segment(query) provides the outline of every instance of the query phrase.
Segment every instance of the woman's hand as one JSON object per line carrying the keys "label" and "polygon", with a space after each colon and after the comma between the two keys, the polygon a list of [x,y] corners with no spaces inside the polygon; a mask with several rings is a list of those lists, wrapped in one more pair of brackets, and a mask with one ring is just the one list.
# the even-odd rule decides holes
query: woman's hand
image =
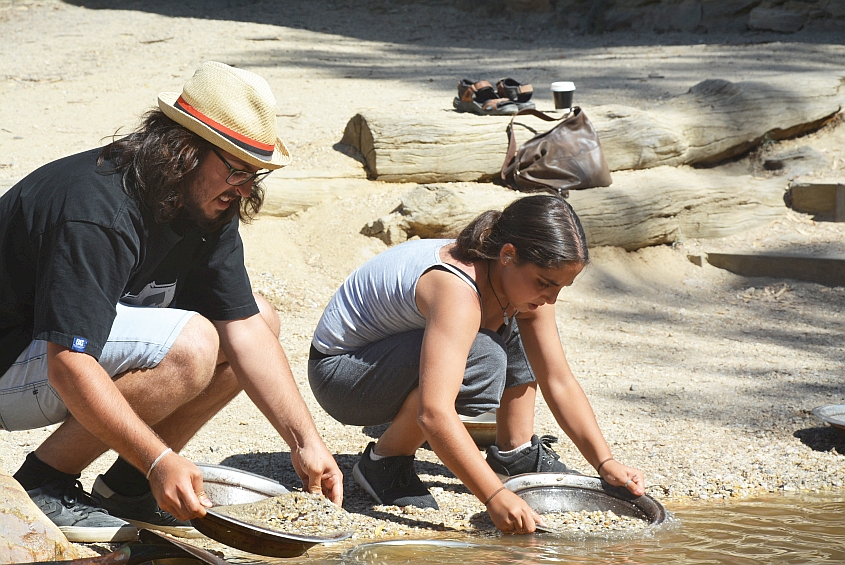
{"label": "woman's hand", "polygon": [[536,524],[544,524],[541,517],[521,498],[506,488],[494,495],[487,505],[488,512],[496,527],[504,533],[515,534],[522,534],[533,533],[536,529]]}
{"label": "woman's hand", "polygon": [[612,485],[625,487],[633,494],[637,496],[641,496],[645,494],[644,483],[644,475],[642,471],[633,467],[629,467],[611,459],[600,467],[600,476],[607,482]]}

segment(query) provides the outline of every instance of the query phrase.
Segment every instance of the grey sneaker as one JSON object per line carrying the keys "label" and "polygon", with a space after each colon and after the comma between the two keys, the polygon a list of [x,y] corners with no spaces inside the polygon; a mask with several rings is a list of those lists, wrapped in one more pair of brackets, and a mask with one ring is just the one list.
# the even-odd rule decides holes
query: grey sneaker
{"label": "grey sneaker", "polygon": [[375,443],[370,442],[361,458],[353,469],[353,475],[355,479],[379,504],[439,509],[438,504],[419,478],[414,469],[414,456],[401,456],[385,457],[375,462],[369,457]]}
{"label": "grey sneaker", "polygon": [[110,542],[124,542],[136,539],[138,533],[136,527],[119,518],[109,515],[107,511],[98,507],[96,502],[83,489],[80,481],[66,482],[62,481],[45,484],[35,489],[30,489],[27,493],[39,509],[62,531],[69,541],[87,543]]}
{"label": "grey sneaker", "polygon": [[546,472],[580,474],[559,461],[560,457],[550,446],[558,441],[556,437],[548,435],[540,437],[533,435],[531,441],[531,446],[506,457],[501,455],[498,448],[494,445],[488,447],[486,451],[487,455],[486,459],[489,465],[501,479],[520,474],[536,472]]}
{"label": "grey sneaker", "polygon": [[92,497],[105,509],[111,514],[127,521],[139,528],[155,530],[183,538],[193,538],[204,537],[188,522],[180,521],[169,513],[160,509],[156,500],[151,492],[140,496],[126,496],[115,492],[104,482],[100,474],[96,479],[92,489]]}

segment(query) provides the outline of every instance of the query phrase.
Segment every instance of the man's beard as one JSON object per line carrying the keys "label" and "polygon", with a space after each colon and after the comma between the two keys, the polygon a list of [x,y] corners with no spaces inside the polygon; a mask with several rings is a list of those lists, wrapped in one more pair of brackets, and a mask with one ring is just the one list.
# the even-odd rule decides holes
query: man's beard
{"label": "man's beard", "polygon": [[210,232],[214,232],[231,222],[235,215],[237,215],[241,204],[241,197],[237,196],[230,200],[228,209],[222,210],[216,217],[209,217],[196,200],[193,194],[189,192],[183,199],[183,206],[184,210],[192,221],[205,231]]}

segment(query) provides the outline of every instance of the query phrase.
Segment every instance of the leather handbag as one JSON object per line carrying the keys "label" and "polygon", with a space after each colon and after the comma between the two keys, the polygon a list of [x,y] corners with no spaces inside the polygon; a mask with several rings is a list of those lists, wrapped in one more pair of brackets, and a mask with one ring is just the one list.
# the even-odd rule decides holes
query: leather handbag
{"label": "leather handbag", "polygon": [[[580,107],[573,107],[570,112],[559,118],[551,117],[544,113],[533,109],[524,109],[515,114],[508,127],[509,144],[507,154],[501,170],[501,179],[515,190],[556,192],[565,197],[569,190],[609,186],[612,182],[609,169],[603,154],[597,133]],[[549,122],[560,121],[550,130],[536,135],[517,149],[512,121],[518,116],[529,114]]]}

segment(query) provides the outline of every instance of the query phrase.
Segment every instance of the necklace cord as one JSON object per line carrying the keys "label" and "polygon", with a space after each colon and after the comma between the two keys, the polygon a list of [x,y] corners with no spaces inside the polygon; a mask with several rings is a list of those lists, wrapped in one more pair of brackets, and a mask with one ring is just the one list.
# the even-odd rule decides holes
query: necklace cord
{"label": "necklace cord", "polygon": [[488,260],[487,271],[487,275],[488,283],[490,287],[493,292],[499,306],[502,310],[503,317],[505,326],[509,324],[509,320],[506,311],[509,306],[509,302],[504,306],[501,305],[501,302],[492,284],[491,278],[490,274],[491,260]]}

